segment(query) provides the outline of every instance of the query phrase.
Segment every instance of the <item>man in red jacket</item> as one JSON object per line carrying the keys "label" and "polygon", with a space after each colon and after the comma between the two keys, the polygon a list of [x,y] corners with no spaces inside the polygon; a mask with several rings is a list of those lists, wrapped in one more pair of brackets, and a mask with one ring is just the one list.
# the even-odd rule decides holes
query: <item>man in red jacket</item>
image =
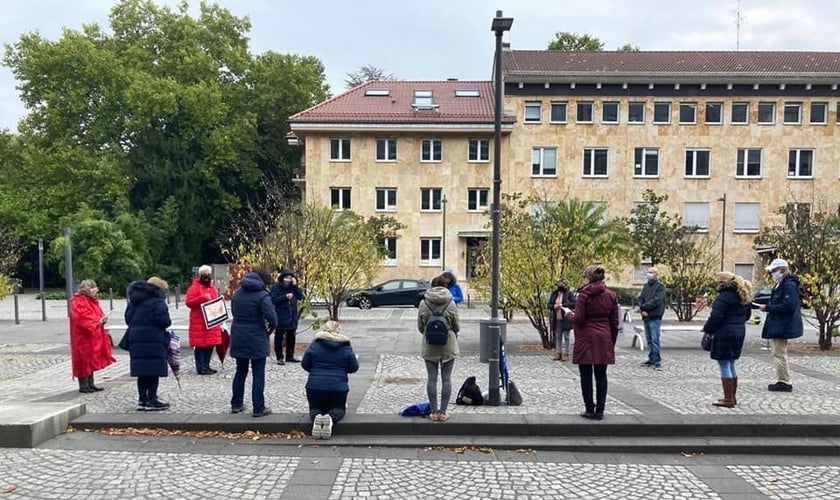
{"label": "man in red jacket", "polygon": [[215,326],[208,329],[206,326],[202,309],[203,304],[218,297],[218,292],[212,282],[212,268],[208,265],[202,265],[199,269],[198,278],[194,280],[187,290],[185,304],[190,309],[189,324],[189,343],[194,351],[196,370],[199,375],[210,375],[218,372],[209,366],[213,348],[221,343],[221,326]]}

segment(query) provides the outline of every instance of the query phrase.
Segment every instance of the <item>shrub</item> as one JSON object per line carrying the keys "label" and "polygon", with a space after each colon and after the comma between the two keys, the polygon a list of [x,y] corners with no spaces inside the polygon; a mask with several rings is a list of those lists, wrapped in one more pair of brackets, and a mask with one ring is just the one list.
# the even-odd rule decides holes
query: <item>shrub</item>
{"label": "shrub", "polygon": [[619,304],[625,306],[633,306],[641,290],[640,288],[633,288],[613,287],[609,288],[616,294]]}

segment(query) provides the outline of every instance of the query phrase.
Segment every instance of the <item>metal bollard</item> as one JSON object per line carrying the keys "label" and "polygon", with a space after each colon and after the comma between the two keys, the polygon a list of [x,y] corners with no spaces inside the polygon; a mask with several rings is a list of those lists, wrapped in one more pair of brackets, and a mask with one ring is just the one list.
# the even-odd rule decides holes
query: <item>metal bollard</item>
{"label": "metal bollard", "polygon": [[14,307],[15,325],[19,325],[20,324],[19,311],[19,304],[18,295],[16,291],[13,295],[14,301]]}
{"label": "metal bollard", "polygon": [[175,307],[176,311],[179,307],[180,289],[180,284],[179,284],[175,286]]}
{"label": "metal bollard", "polygon": [[113,288],[109,288],[109,298],[110,310],[112,310],[114,309],[113,300]]}

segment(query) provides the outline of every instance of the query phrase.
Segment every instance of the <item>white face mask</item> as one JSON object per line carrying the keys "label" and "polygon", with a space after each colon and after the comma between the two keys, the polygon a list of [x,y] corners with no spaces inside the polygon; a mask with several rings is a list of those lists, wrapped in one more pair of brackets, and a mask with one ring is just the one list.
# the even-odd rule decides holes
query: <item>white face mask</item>
{"label": "white face mask", "polygon": [[784,275],[781,271],[774,271],[776,272],[772,272],[771,275],[774,279],[775,281],[779,282],[783,279]]}

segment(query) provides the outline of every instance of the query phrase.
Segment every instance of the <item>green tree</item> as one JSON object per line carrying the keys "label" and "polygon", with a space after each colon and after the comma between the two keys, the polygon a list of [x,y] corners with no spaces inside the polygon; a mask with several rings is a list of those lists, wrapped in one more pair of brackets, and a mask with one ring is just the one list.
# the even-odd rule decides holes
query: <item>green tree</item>
{"label": "green tree", "polygon": [[[549,326],[551,313],[548,309],[547,300],[554,284],[561,277],[565,276],[575,285],[583,285],[582,271],[589,264],[597,261],[614,268],[632,262],[636,251],[625,225],[620,219],[606,219],[606,205],[569,198],[553,201],[513,194],[504,196],[500,229],[500,236],[503,242],[500,248],[500,298],[506,311],[522,310],[539,334],[543,345],[547,349],[553,348],[554,340]],[[476,285],[486,293],[490,285],[491,244],[487,242],[479,248]]]}
{"label": "green tree", "polygon": [[640,51],[640,47],[636,45],[633,45],[629,43],[625,43],[624,45],[620,46],[617,50],[617,51],[624,52],[638,52]]}
{"label": "green tree", "polygon": [[837,330],[840,323],[840,218],[834,210],[804,210],[801,205],[781,206],[777,212],[784,221],[764,228],[755,241],[755,246],[769,246],[773,248],[775,255],[785,258],[791,264],[791,271],[799,277],[804,294],[818,322],[819,336],[819,345],[822,350],[830,350],[832,346],[832,336]]}
{"label": "green tree", "polygon": [[665,263],[674,249],[671,243],[679,239],[686,231],[679,216],[669,214],[662,209],[662,204],[669,199],[667,195],[658,195],[652,190],[646,189],[643,194],[643,203],[639,204],[632,209],[630,217],[624,219],[626,224],[631,227],[631,234],[639,247],[643,260],[650,261],[652,266],[657,266],[661,263]]}
{"label": "green tree", "polygon": [[[581,34],[570,32],[556,32],[554,39],[549,42],[547,49],[550,50],[565,51],[569,52],[574,51],[593,51],[598,52],[604,50],[604,43],[598,38],[589,34]],[[640,47],[629,43],[624,44],[615,50],[622,52],[636,52],[640,51]]]}
{"label": "green tree", "polygon": [[352,72],[348,73],[345,79],[345,84],[347,89],[353,88],[369,81],[387,81],[398,80],[393,74],[389,73],[382,69],[372,65],[365,65]]}

